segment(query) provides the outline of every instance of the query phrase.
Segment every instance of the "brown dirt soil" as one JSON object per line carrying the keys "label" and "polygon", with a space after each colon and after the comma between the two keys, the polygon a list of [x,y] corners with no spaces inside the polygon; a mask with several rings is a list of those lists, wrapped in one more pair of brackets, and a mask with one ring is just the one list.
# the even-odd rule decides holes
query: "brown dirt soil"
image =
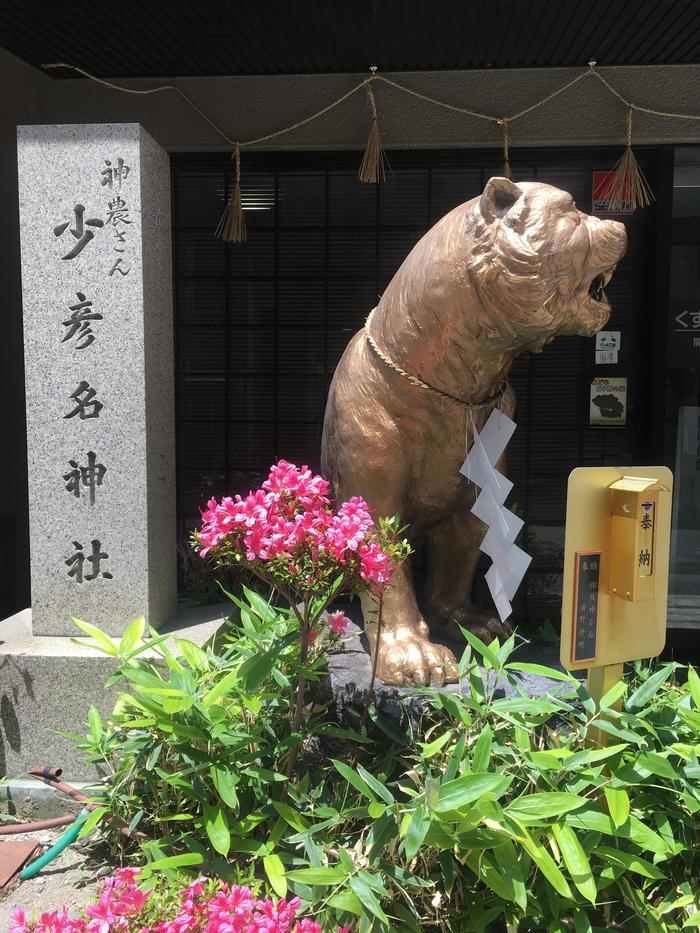
{"label": "brown dirt soil", "polygon": [[[34,911],[38,916],[44,911],[51,911],[67,906],[72,913],[96,899],[95,865],[88,866],[86,851],[73,843],[33,879],[21,883],[17,877],[0,895],[0,931],[8,930],[11,913],[18,907],[24,907],[28,919]],[[44,844],[43,852],[60,838],[60,827],[59,831],[49,830],[28,834],[0,837],[0,847],[4,840],[33,840]]]}

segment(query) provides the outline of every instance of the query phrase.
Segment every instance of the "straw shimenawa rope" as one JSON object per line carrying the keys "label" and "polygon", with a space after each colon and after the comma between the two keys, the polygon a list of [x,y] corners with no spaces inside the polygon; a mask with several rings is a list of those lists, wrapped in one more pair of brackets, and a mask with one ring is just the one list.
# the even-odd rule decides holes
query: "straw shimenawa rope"
{"label": "straw shimenawa rope", "polygon": [[512,177],[509,160],[509,149],[510,137],[508,119],[504,118],[499,120],[499,124],[502,128],[503,136],[503,160],[504,158],[503,173],[504,177],[512,180]]}
{"label": "straw shimenawa rope", "polygon": [[[95,76],[78,66],[62,62],[43,65],[47,69],[66,68],[110,89],[129,94],[146,95],[169,91],[175,93],[232,148],[235,167],[234,188],[218,230],[225,238],[239,236],[238,242],[245,238],[245,227],[241,202],[239,219],[235,201],[240,198],[240,150],[262,144],[307,125],[330,112],[365,87],[372,112],[372,124],[360,171],[362,181],[377,181],[384,178],[385,158],[378,125],[376,102],[371,85],[378,81],[404,94],[445,110],[500,126],[503,138],[504,172],[510,177],[509,151],[511,124],[538,109],[583,80],[592,76],[612,95],[627,107],[628,135],[628,147],[615,169],[615,181],[612,195],[640,206],[650,203],[652,194],[631,149],[631,120],[633,111],[670,119],[700,121],[700,114],[687,114],[650,108],[629,101],[597,70],[595,62],[590,62],[587,68],[541,99],[513,114],[500,117],[476,111],[432,97],[378,74],[373,66],[371,75],[322,108],[291,124],[254,139],[234,140],[176,84],[170,84],[149,88],[129,88]],[[628,192],[631,198],[623,197]]]}
{"label": "straw shimenawa rope", "polygon": [[358,175],[359,180],[366,183],[376,183],[385,180],[385,169],[386,157],[382,144],[378,121],[378,116],[375,96],[369,79],[365,84],[365,87],[372,116],[372,121],[369,135],[360,169]]}
{"label": "straw shimenawa rope", "polygon": [[637,160],[632,149],[632,119],[633,109],[629,106],[627,114],[627,145],[625,151],[606,181],[598,189],[596,193],[596,200],[607,202],[607,209],[611,212],[627,210],[633,211],[640,207],[645,207],[652,203],[654,199],[651,189]]}
{"label": "straw shimenawa rope", "polygon": [[240,183],[240,145],[236,143],[233,156],[234,164],[234,185],[231,195],[215,233],[215,237],[222,239],[227,242],[241,243],[247,241],[247,231],[242,206]]}

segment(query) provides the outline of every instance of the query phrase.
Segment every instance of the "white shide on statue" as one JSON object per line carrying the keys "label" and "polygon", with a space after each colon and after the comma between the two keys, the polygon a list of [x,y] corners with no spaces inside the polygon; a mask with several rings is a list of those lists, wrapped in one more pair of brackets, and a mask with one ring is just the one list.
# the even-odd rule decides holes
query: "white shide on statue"
{"label": "white shide on statue", "polygon": [[501,411],[496,409],[491,414],[480,432],[475,433],[472,445],[460,471],[471,482],[481,489],[471,512],[487,525],[488,529],[480,546],[480,550],[492,559],[492,564],[485,577],[501,621],[505,621],[512,613],[511,602],[525,574],[532,558],[513,542],[525,523],[503,505],[514,484],[494,468],[501,457],[516,427],[515,423]]}

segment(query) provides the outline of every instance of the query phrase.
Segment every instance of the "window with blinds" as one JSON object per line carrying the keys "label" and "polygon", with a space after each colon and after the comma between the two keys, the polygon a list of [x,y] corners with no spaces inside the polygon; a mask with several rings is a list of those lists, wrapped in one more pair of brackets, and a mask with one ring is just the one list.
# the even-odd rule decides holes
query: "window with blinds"
{"label": "window with blinds", "polygon": [[[281,457],[318,469],[325,398],[330,379],[343,350],[414,243],[445,212],[480,193],[487,179],[502,170],[496,154],[480,152],[391,152],[388,180],[378,186],[361,184],[356,177],[360,154],[243,154],[242,198],[249,240],[241,245],[224,245],[213,236],[232,183],[231,159],[221,154],[172,157],[177,403],[177,473],[179,533],[184,536],[198,521],[200,508],[211,495],[246,491],[260,483],[272,461]],[[558,615],[567,476],[574,466],[644,462],[646,457],[647,397],[654,214],[651,209],[617,217],[627,225],[630,247],[608,290],[614,313],[609,328],[623,332],[619,365],[595,367],[594,339],[560,337],[541,354],[520,357],[510,378],[518,397],[517,430],[509,446],[509,473],[515,484],[510,502],[527,522],[523,545],[534,557],[520,608],[531,616]],[[515,180],[540,180],[570,191],[581,210],[591,210],[592,172],[614,164],[617,153],[572,150],[557,152],[531,152],[511,160]],[[628,380],[628,423],[626,428],[588,427],[589,387],[594,375],[625,375]],[[645,154],[643,166],[653,184],[654,154]]]}

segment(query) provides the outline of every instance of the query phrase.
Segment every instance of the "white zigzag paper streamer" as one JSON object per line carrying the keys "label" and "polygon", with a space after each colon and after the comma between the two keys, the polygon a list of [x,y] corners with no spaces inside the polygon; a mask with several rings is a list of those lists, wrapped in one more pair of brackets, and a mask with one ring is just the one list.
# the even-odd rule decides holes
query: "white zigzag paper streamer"
{"label": "white zigzag paper streamer", "polygon": [[475,434],[472,445],[459,472],[481,489],[471,512],[487,525],[488,529],[480,546],[480,550],[492,559],[492,564],[485,577],[501,621],[505,621],[512,613],[511,602],[532,559],[514,542],[524,522],[502,504],[514,485],[494,467],[503,453],[516,427],[515,423],[507,416],[498,410],[494,410],[479,433]]}

